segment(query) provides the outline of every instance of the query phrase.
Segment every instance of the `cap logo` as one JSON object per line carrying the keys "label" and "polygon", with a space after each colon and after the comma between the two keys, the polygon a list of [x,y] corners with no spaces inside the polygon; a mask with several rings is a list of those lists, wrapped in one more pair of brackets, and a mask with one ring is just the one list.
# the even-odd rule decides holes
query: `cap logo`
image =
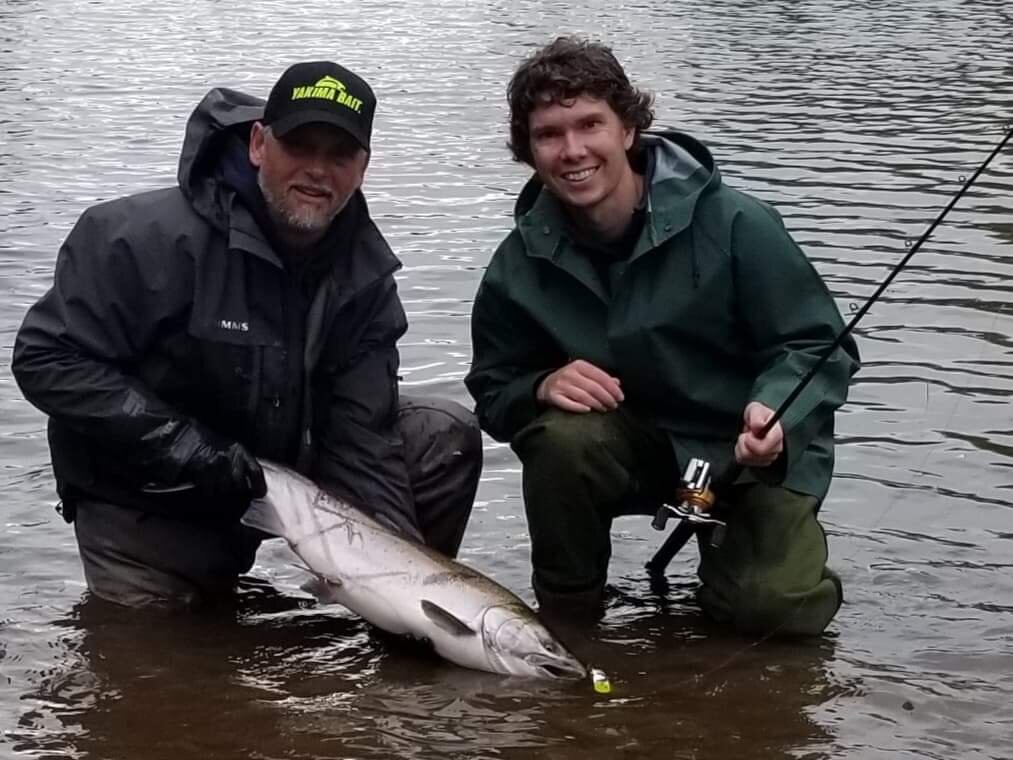
{"label": "cap logo", "polygon": [[330,76],[324,76],[313,85],[299,86],[293,88],[291,99],[293,101],[312,98],[336,102],[358,113],[361,111],[362,100],[353,96],[348,93],[344,84],[340,81]]}

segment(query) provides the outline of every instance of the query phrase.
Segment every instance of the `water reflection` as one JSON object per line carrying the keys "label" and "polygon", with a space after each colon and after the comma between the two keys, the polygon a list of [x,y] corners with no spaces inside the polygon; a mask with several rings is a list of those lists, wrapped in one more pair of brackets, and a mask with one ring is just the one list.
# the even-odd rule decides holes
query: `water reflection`
{"label": "water reflection", "polygon": [[[587,691],[516,683],[455,669],[376,637],[353,619],[306,606],[278,553],[264,552],[259,570],[273,585],[247,587],[237,608],[207,620],[96,616],[79,600],[83,583],[71,532],[48,508],[54,498],[42,417],[23,401],[9,373],[10,345],[25,308],[48,286],[56,249],[82,209],[95,201],[172,182],[184,118],[208,86],[223,85],[263,93],[284,66],[299,58],[338,56],[376,82],[381,105],[366,190],[379,224],[406,265],[398,282],[413,324],[401,346],[406,380],[468,403],[460,382],[469,362],[468,311],[483,267],[510,225],[513,196],[527,173],[507,158],[503,87],[520,56],[562,31],[586,31],[612,44],[639,84],[658,93],[659,122],[695,133],[711,146],[729,183],[775,204],[844,310],[865,299],[999,140],[1013,78],[1013,13],[1008,0],[795,1],[696,3],[420,0],[333,5],[262,0],[243,4],[8,0],[0,4],[0,487],[7,515],[0,537],[0,747],[36,757],[496,757],[500,758],[894,756],[989,758],[1008,756],[1011,683],[1010,471],[1013,465],[1010,280],[1013,276],[1012,153],[1000,155],[862,323],[859,339],[866,363],[839,420],[838,477],[823,510],[830,531],[831,561],[843,574],[848,601],[834,625],[839,639],[791,645],[726,638],[680,601],[690,590],[692,571],[683,561],[667,600],[652,596],[640,569],[659,539],[645,523],[619,526],[613,566],[621,592],[605,625],[575,647],[609,671],[617,690],[607,699]],[[530,593],[518,466],[508,449],[487,444],[488,467],[464,555],[523,596]]]}
{"label": "water reflection", "polygon": [[[333,647],[343,649],[362,632],[360,624],[349,619],[316,618],[282,625],[244,623],[246,616],[293,608],[293,603],[262,587],[246,593],[239,606],[198,615],[180,615],[127,611],[87,595],[59,625],[65,629],[64,663],[57,674],[44,680],[31,697],[39,707],[20,716],[14,749],[35,753],[57,746],[88,758],[178,758],[182,756],[255,757],[262,747],[283,747],[287,740],[275,704],[284,698],[283,690],[311,671],[316,676],[328,669],[324,655]],[[352,681],[368,677],[370,665],[345,656],[340,661],[350,670]],[[276,673],[262,664],[286,661],[288,672]],[[306,651],[321,657],[319,661],[299,656]]]}
{"label": "water reflection", "polygon": [[711,630],[695,611],[651,605],[631,598],[616,606],[610,622],[572,644],[580,655],[611,673],[614,692],[607,696],[594,694],[587,682],[563,685],[477,673],[451,666],[403,642],[374,634],[357,620],[310,607],[308,601],[284,596],[262,582],[248,581],[235,606],[196,616],[126,611],[86,595],[61,622],[61,661],[26,698],[34,706],[22,713],[11,735],[15,752],[111,759],[123,758],[240,757],[584,758],[591,752],[621,756],[777,758],[828,750],[833,736],[810,717],[810,709],[846,691],[827,674],[836,649],[829,639],[793,643],[752,642]]}
{"label": "water reflection", "polygon": [[[433,758],[461,748],[467,752],[497,744],[523,746],[538,741],[522,711],[482,705],[486,691],[499,700],[517,700],[500,678],[456,669],[399,642],[373,636],[359,620],[303,609],[306,603],[281,596],[265,585],[249,584],[235,607],[193,616],[127,611],[86,596],[62,622],[62,662],[28,697],[35,707],[22,713],[13,736],[15,750],[35,754],[59,747],[61,753],[94,758],[265,757],[329,757],[323,747],[342,746],[336,757],[358,747],[385,755],[425,745]],[[522,693],[528,698],[538,695],[529,688]]]}

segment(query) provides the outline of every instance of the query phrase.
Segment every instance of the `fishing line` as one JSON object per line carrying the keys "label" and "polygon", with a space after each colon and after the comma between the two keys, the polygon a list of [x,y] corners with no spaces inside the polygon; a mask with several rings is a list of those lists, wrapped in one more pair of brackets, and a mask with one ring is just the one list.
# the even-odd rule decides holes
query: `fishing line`
{"label": "fishing line", "polygon": [[[969,178],[960,177],[961,187],[927,229],[892,270],[864,305],[853,313],[853,317],[833,343],[780,406],[759,433],[763,438],[778,421],[793,402],[877,300],[980,175],[1013,137],[1013,122],[1003,126],[1005,135],[984,161]],[[721,662],[702,673],[682,680],[676,686],[700,682],[734,662],[750,649],[754,649],[774,636],[798,616],[805,604],[805,600],[800,600],[793,613],[772,630],[732,653]],[[743,467],[733,462],[724,474],[714,479],[727,485],[734,482]],[[870,529],[875,527],[895,505],[897,498],[896,494]],[[959,398],[950,416],[951,421],[960,404]],[[931,450],[926,453],[922,467],[931,455]],[[998,320],[998,312],[993,319],[993,326]]]}
{"label": "fishing line", "polygon": [[[863,307],[854,312],[854,316],[834,343],[782,404],[761,431],[760,437],[765,436],[793,401],[849,333],[894,279],[977,178],[1013,137],[1013,123],[1007,123],[1003,128],[1006,134],[985,160],[969,178],[961,177],[962,186],[932,223],[926,231],[915,243],[868,300]],[[900,496],[896,492],[879,515],[867,529],[872,530],[878,526],[895,505]],[[918,469],[924,471],[929,459],[944,442],[941,441],[927,450]],[[947,429],[959,410],[963,399],[958,397],[945,423]],[[989,348],[986,344],[978,357],[979,361],[984,357]],[[999,317],[998,311],[993,317],[992,328],[997,324]],[[917,475],[908,482],[907,486],[914,484],[918,479]]]}
{"label": "fishing line", "polygon": [[[695,457],[689,464],[683,479],[679,506],[661,505],[651,526],[663,531],[666,522],[673,514],[681,521],[647,564],[648,569],[655,574],[661,573],[694,532],[697,524],[711,524],[714,536],[722,535],[725,528],[724,522],[707,514],[715,500],[715,493],[733,484],[743,471],[743,466],[733,459],[721,473],[712,477],[710,463]],[[1013,136],[1013,122],[1004,125],[1005,135],[969,178],[959,177],[963,184],[943,209],[862,306],[856,310],[848,323],[827,349],[816,361],[758,432],[759,439],[765,437],[824,365],[842,344],[873,305],[957,203]]]}
{"label": "fishing line", "polygon": [[[924,473],[929,460],[945,442],[945,440],[929,446],[913,477],[904,485],[905,488],[914,485]],[[902,494],[895,492],[877,518],[868,526],[867,530],[871,531],[877,528],[886,516],[893,508]],[[949,414],[943,422],[943,430],[950,429],[953,421],[961,407],[964,399],[958,396]],[[994,313],[990,328],[994,331],[1002,311]],[[976,360],[980,363],[989,350],[987,343],[982,349]],[[926,523],[931,523],[932,519],[926,519]]]}
{"label": "fishing line", "polygon": [[818,360],[788,396],[760,431],[759,437],[764,438],[822,367],[851,333],[853,329],[926,241],[951,210],[1013,136],[1013,124],[1008,124],[1003,127],[1006,134],[985,160],[969,178],[960,177],[963,184],[946,206],[904,256],[893,268],[866,303],[855,312],[853,317],[824,354]]}

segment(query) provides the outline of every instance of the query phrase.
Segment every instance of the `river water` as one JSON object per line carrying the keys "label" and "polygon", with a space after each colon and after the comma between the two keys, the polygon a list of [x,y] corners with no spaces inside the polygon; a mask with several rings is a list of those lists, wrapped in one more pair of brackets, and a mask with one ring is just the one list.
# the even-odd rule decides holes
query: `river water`
{"label": "river water", "polygon": [[[48,287],[56,250],[81,210],[97,201],[173,182],[186,115],[209,87],[225,85],[264,95],[279,72],[296,59],[335,58],[364,74],[379,95],[375,150],[365,187],[375,216],[405,265],[399,282],[412,325],[402,344],[405,385],[468,402],[461,380],[469,363],[468,315],[484,264],[509,227],[513,198],[527,174],[506,152],[504,86],[520,57],[560,32],[589,33],[612,44],[637,83],[657,93],[659,124],[687,130],[710,145],[728,182],[777,205],[846,313],[861,303],[1001,137],[1003,122],[1013,120],[1013,10],[1005,0],[582,2],[421,0],[327,3],[101,0],[4,0],[0,13],[0,756],[46,758],[752,758],[1013,758],[1013,423],[1010,412],[1013,362],[1013,147],[997,159],[861,324],[859,342],[865,363],[839,420],[838,478],[822,511],[848,598],[828,636],[814,642],[751,641],[708,626],[692,602],[694,552],[684,551],[670,567],[668,593],[652,589],[641,566],[661,539],[642,518],[617,521],[612,577],[616,593],[604,622],[573,646],[612,675],[613,694],[595,695],[586,684],[560,687],[464,671],[377,638],[354,616],[312,605],[282,547],[267,544],[233,611],[211,616],[155,617],[88,604],[71,528],[57,516],[42,416],[22,399],[9,372],[10,349],[23,312]],[[518,464],[508,448],[486,441],[486,467],[462,557],[531,601]]]}

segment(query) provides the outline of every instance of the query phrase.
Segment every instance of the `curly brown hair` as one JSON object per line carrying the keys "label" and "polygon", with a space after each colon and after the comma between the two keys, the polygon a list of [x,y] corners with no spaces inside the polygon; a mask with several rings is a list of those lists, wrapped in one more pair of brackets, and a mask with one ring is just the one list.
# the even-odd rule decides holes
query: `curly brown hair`
{"label": "curly brown hair", "polygon": [[516,70],[508,85],[507,96],[510,109],[510,140],[508,144],[515,160],[533,166],[533,158],[530,146],[529,118],[532,111],[542,105],[567,102],[583,95],[605,100],[625,125],[637,129],[633,151],[637,149],[640,133],[651,125],[654,119],[653,96],[634,87],[609,46],[572,36],[562,36],[526,58]]}

